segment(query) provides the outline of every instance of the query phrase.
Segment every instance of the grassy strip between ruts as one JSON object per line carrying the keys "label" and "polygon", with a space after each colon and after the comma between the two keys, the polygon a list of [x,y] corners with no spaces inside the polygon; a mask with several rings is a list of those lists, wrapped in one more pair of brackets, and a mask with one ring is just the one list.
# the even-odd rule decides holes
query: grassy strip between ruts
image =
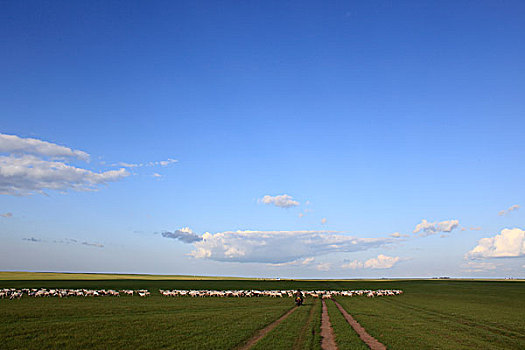
{"label": "grassy strip between ruts", "polygon": [[149,298],[126,297],[116,298],[69,298],[65,299],[53,298],[27,298],[19,300],[0,300],[0,343],[2,349],[68,349],[91,348],[99,349],[118,348],[149,349],[165,348],[176,349],[231,349],[243,343],[258,330],[276,319],[292,306],[290,299],[260,298],[244,299],[208,298],[165,298],[156,296]]}
{"label": "grassy strip between ruts", "polygon": [[320,334],[321,330],[320,326],[321,324],[321,303],[319,299],[313,299],[312,301],[313,305],[309,313],[308,319],[301,330],[299,335],[296,340],[293,347],[294,350],[305,349],[311,349],[316,350],[321,349],[321,338]]}
{"label": "grassy strip between ruts", "polygon": [[[472,323],[466,322],[458,315],[454,316],[437,312],[425,312],[417,306],[419,301],[415,298],[411,298],[409,308],[403,298],[377,298],[373,299],[357,298],[347,299],[339,298],[338,300],[370,334],[383,343],[390,349],[495,349],[514,349],[525,348],[525,338],[522,333],[503,334],[481,326],[483,322]],[[493,314],[494,321],[504,316],[494,309]],[[440,306],[436,303],[435,307],[438,311]],[[451,305],[442,305],[446,308],[451,308]],[[457,305],[458,310],[461,305]]]}
{"label": "grassy strip between ruts", "polygon": [[335,304],[331,299],[326,302],[330,319],[335,336],[338,349],[343,350],[348,350],[361,349],[365,350],[369,349],[367,345],[360,339],[358,335],[349,324],[341,313],[337,308]]}
{"label": "grassy strip between ruts", "polygon": [[301,335],[301,332],[306,330],[303,326],[308,323],[311,310],[315,305],[314,299],[307,299],[307,301],[286,319],[257,343],[255,345],[252,349],[257,349],[261,350],[266,349],[292,349],[296,346],[301,349],[311,349],[308,343],[303,346],[296,344],[297,340]]}

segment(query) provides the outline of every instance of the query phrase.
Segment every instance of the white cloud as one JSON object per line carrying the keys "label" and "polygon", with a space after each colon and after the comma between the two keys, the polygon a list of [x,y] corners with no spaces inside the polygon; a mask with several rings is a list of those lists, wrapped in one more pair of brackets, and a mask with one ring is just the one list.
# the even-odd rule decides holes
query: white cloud
{"label": "white cloud", "polygon": [[299,259],[293,261],[282,263],[272,263],[268,264],[268,265],[276,267],[291,266],[301,266],[310,265],[316,259],[313,257],[307,257],[309,258]]}
{"label": "white cloud", "polygon": [[482,227],[478,227],[480,226],[476,227],[470,227],[470,230],[475,231],[481,231],[482,229]]}
{"label": "white cloud", "polygon": [[322,218],[321,220],[321,224],[323,224],[323,225],[327,223],[327,219],[326,218]]}
{"label": "white cloud", "polygon": [[0,134],[0,153],[8,153],[8,155],[0,155],[0,194],[17,195],[25,195],[35,193],[42,193],[46,190],[54,190],[65,191],[70,189],[79,191],[96,190],[98,186],[112,181],[116,181],[130,175],[128,171],[123,168],[104,172],[96,172],[76,166],[67,164],[65,158],[77,158],[88,162],[90,156],[85,152],[33,138],[23,138],[13,135]]}
{"label": "white cloud", "polygon": [[102,248],[104,247],[104,245],[99,243],[93,243],[84,241],[84,242],[80,243],[83,245],[91,247]]}
{"label": "white cloud", "polygon": [[62,161],[42,159],[32,155],[14,156],[0,156],[0,194],[19,195],[25,195],[33,193],[43,193],[44,189],[64,191],[70,189],[80,191],[95,190],[98,185],[106,184],[112,181],[116,181],[128,176],[129,174],[124,168],[99,173],[69,165]]}
{"label": "white cloud", "polygon": [[403,238],[401,237],[405,238],[410,236],[406,234],[401,234],[398,232],[396,232],[389,235],[390,236],[396,238]]}
{"label": "white cloud", "polygon": [[299,213],[298,216],[300,218],[304,217],[305,214],[303,213]]}
{"label": "white cloud", "polygon": [[13,216],[14,215],[10,212],[5,213],[1,214],[0,213],[0,217],[7,218],[9,218]]}
{"label": "white cloud", "polygon": [[153,173],[153,175],[152,176],[156,178],[158,178],[162,177],[162,175],[158,173]]}
{"label": "white cloud", "polygon": [[516,211],[519,210],[520,206],[521,205],[514,204],[516,205],[513,205],[506,210],[501,210],[498,214],[498,215],[503,216],[508,214],[512,212],[512,211]]}
{"label": "white cloud", "polygon": [[312,257],[308,257],[310,258],[305,258],[301,263],[302,265],[306,265],[312,263],[315,259]]}
{"label": "white cloud", "polygon": [[286,194],[282,194],[282,195],[271,196],[269,195],[265,195],[260,201],[265,204],[272,204],[278,207],[285,208],[294,207],[299,205],[300,203],[292,199],[294,198]]}
{"label": "white cloud", "polygon": [[120,163],[112,164],[114,166],[119,166],[128,168],[132,168],[139,167],[143,166],[143,164],[138,164],[122,162],[118,162]]}
{"label": "white cloud", "polygon": [[18,155],[29,154],[50,157],[56,158],[73,157],[84,160],[89,160],[89,155],[85,152],[73,149],[48,142],[32,138],[22,138],[15,135],[0,134],[0,153],[8,153]]}
{"label": "white cloud", "polygon": [[345,269],[362,269],[364,266],[363,262],[356,260],[354,260],[343,264],[341,267]]}
{"label": "white cloud", "polygon": [[495,264],[490,262],[486,262],[468,261],[460,266],[461,268],[467,272],[481,272],[490,270],[494,270],[496,269],[496,265]]}
{"label": "white cloud", "polygon": [[341,266],[342,268],[347,269],[361,269],[365,268],[374,269],[385,269],[392,268],[400,259],[400,257],[391,257],[380,254],[375,258],[368,259],[364,263],[358,260],[354,260],[346,263]]}
{"label": "white cloud", "polygon": [[364,267],[366,268],[379,269],[387,269],[392,267],[401,259],[398,257],[391,257],[380,254],[377,258],[373,258],[368,260],[364,263]]}
{"label": "white cloud", "polygon": [[178,160],[170,158],[166,160],[157,161],[153,161],[146,163],[135,163],[119,162],[111,165],[114,166],[120,166],[128,168],[152,167],[159,166],[165,167],[167,166],[178,162]]}
{"label": "white cloud", "polygon": [[518,228],[514,228],[512,229],[503,229],[500,234],[493,237],[485,238],[480,239],[477,246],[466,254],[466,258],[474,259],[483,258],[504,258],[525,256],[525,231]]}
{"label": "white cloud", "polygon": [[159,166],[159,165],[163,167],[167,166],[171,164],[179,162],[177,161],[179,160],[168,158],[170,159],[159,161],[150,162],[149,161],[148,166]]}
{"label": "white cloud", "polygon": [[316,269],[320,271],[329,271],[331,267],[331,264],[329,263],[320,263],[316,265]]}
{"label": "white cloud", "polygon": [[450,220],[439,222],[435,222],[431,223],[424,219],[423,218],[422,222],[417,225],[412,233],[418,233],[422,231],[421,236],[426,236],[434,234],[441,232],[450,232],[459,225],[459,220]]}
{"label": "white cloud", "polygon": [[204,258],[217,261],[246,262],[277,264],[291,262],[305,258],[340,252],[355,252],[380,247],[392,242],[391,238],[360,238],[343,235],[328,231],[229,231],[212,234],[207,232],[202,236],[202,240],[194,243],[195,249],[189,254],[196,258]]}

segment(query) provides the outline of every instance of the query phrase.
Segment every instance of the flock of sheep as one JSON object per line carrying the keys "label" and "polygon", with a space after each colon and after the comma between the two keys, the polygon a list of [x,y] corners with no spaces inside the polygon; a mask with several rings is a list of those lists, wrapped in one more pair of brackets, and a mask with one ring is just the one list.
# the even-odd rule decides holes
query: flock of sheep
{"label": "flock of sheep", "polygon": [[[228,290],[224,291],[214,290],[159,290],[161,295],[175,297],[180,296],[203,297],[257,297],[261,296],[278,297],[295,297],[297,290],[266,290],[262,291],[256,290]],[[358,290],[336,291],[319,290],[317,291],[302,291],[303,295],[315,298],[323,298],[328,299],[334,296],[361,296],[366,295],[367,297],[390,296],[399,295],[404,292],[401,290]]]}
{"label": "flock of sheep", "polygon": [[19,299],[24,295],[35,297],[63,297],[80,296],[89,297],[108,296],[133,295],[135,294],[142,297],[150,296],[150,292],[147,290],[122,290],[118,291],[114,290],[107,290],[103,289],[99,290],[83,289],[47,289],[43,288],[33,289],[16,289],[12,288],[10,289],[0,289],[0,298]]}
{"label": "flock of sheep", "polygon": [[[83,289],[47,289],[43,288],[35,289],[12,289],[0,289],[0,298],[19,299],[25,295],[33,297],[70,297],[74,296],[95,297],[105,296],[136,295],[142,297],[146,297],[151,295],[148,290],[107,290],[103,289],[99,290]],[[162,296],[173,297],[185,296],[196,297],[261,297],[265,296],[270,297],[294,297],[298,290],[228,290],[224,291],[216,290],[158,290]],[[403,290],[350,290],[336,291],[318,290],[316,291],[302,291],[303,295],[308,297],[329,299],[335,296],[365,296],[369,297],[390,296],[403,294]]]}

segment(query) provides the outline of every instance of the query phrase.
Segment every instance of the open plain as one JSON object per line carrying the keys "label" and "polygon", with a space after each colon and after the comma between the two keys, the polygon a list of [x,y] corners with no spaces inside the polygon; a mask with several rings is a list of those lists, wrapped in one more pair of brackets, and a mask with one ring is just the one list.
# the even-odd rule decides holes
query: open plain
{"label": "open plain", "polygon": [[160,276],[138,276],[134,279],[129,276],[113,275],[113,279],[96,279],[96,275],[90,275],[91,279],[83,279],[73,274],[65,274],[49,280],[45,274],[34,274],[38,279],[28,280],[24,274],[3,273],[0,288],[134,289],[148,289],[152,296],[67,297],[63,298],[23,296],[19,299],[0,299],[0,341],[3,349],[84,348],[132,348],[145,349],[162,348],[185,349],[320,349],[323,342],[321,331],[321,299],[306,297],[304,305],[296,309],[292,298],[258,297],[245,298],[227,297],[193,298],[188,296],[178,297],[164,297],[158,291],[166,289],[223,290],[286,290],[290,289],[317,290],[402,289],[404,294],[392,297],[340,296],[325,300],[335,343],[338,349],[364,349],[368,347],[350,325],[337,307],[336,302],[350,315],[375,339],[389,349],[525,349],[525,281],[453,280],[296,280],[221,279],[200,277],[179,279]]}

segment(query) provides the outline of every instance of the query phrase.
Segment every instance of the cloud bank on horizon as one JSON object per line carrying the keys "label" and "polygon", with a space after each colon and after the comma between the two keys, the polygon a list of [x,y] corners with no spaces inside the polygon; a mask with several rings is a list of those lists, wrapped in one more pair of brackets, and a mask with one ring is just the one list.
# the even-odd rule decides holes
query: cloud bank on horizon
{"label": "cloud bank on horizon", "polygon": [[196,258],[227,262],[278,264],[293,262],[302,259],[334,253],[345,253],[363,251],[374,248],[380,248],[392,242],[392,238],[361,238],[343,235],[332,231],[227,231],[213,234],[205,233],[200,240],[193,243],[195,249],[189,254]]}
{"label": "cloud bank on horizon", "polygon": [[[299,267],[312,266],[319,271],[328,271],[332,269],[332,263],[323,262],[313,266],[315,257],[337,253],[354,253],[377,248],[387,247],[393,243],[395,239],[403,237],[409,239],[410,235],[403,235],[398,232],[388,235],[393,238],[384,237],[378,238],[361,238],[344,235],[339,232],[333,231],[228,231],[213,234],[208,232],[201,236],[186,227],[172,232],[163,232],[162,236],[166,238],[175,239],[185,243],[193,244],[194,249],[188,255],[198,259],[205,259],[223,262],[252,263],[261,263],[276,267],[292,266]],[[465,259],[470,260],[460,266],[464,272],[483,272],[496,269],[495,263],[478,260],[496,258],[515,258],[525,256],[525,231],[518,228],[504,229],[497,236],[481,239],[476,247],[465,254]],[[355,259],[351,261],[347,260],[341,265],[342,269],[358,270],[369,269],[390,269],[403,259],[398,256],[388,256],[383,253],[377,256],[363,261]],[[450,220],[437,223],[430,223],[424,220],[420,223],[418,232],[426,228],[434,233],[441,232],[449,232],[459,225],[458,220]]]}

